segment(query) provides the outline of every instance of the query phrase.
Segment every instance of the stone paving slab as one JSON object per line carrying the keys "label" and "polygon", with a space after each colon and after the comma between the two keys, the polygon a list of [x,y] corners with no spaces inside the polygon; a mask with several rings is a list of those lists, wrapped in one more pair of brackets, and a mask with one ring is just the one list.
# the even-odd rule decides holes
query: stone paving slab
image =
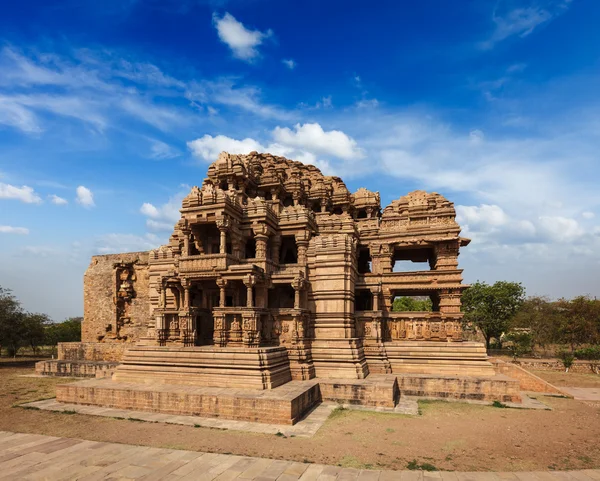
{"label": "stone paving slab", "polygon": [[28,434],[22,434],[0,431],[0,480],[69,480],[74,479],[101,480],[126,479],[184,481],[230,481],[234,480],[249,481],[360,481],[539,481],[600,481],[600,470],[525,472],[504,473],[500,472],[439,472],[366,470],[252,457],[165,449]]}
{"label": "stone paving slab", "polygon": [[560,389],[565,391],[569,394],[573,395],[575,400],[592,401],[600,401],[600,388],[588,388],[566,387],[562,387],[561,385]]}

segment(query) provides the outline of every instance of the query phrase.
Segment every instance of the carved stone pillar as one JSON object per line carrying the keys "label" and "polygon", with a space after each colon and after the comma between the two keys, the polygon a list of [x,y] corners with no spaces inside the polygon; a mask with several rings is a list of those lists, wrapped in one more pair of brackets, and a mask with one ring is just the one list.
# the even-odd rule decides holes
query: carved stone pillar
{"label": "carved stone pillar", "polygon": [[220,232],[220,239],[219,250],[220,254],[226,254],[227,237],[227,233],[231,223],[228,216],[224,216],[216,222],[218,228]]}
{"label": "carved stone pillar", "polygon": [[267,246],[268,236],[268,229],[266,225],[262,223],[254,223],[252,227],[255,236],[256,246],[256,259],[266,259]]}
{"label": "carved stone pillar", "polygon": [[184,278],[181,279],[181,283],[183,290],[183,304],[182,308],[185,310],[189,309],[190,305],[190,292],[191,284],[189,280]]}
{"label": "carved stone pillar", "polygon": [[220,297],[219,300],[219,307],[225,307],[226,301],[226,294],[227,280],[222,278],[218,278],[216,282],[216,283],[219,288]]}
{"label": "carved stone pillar", "polygon": [[295,235],[297,247],[297,258],[298,256],[297,262],[301,265],[305,265],[307,261],[307,252],[310,236],[310,232],[304,231]]}
{"label": "carved stone pillar", "polygon": [[301,292],[305,289],[306,285],[306,281],[301,271],[300,271],[298,276],[293,280],[291,284],[294,289],[295,293],[294,309],[302,309],[301,302]]}
{"label": "carved stone pillar", "polygon": [[190,254],[190,240],[191,230],[187,229],[181,231],[182,232],[184,237],[183,239],[184,243],[183,252],[182,256],[189,256]]}
{"label": "carved stone pillar", "polygon": [[247,289],[247,306],[245,307],[251,308],[255,307],[254,306],[253,299],[253,288],[256,283],[256,279],[255,276],[249,275],[244,279],[244,281],[243,282]]}

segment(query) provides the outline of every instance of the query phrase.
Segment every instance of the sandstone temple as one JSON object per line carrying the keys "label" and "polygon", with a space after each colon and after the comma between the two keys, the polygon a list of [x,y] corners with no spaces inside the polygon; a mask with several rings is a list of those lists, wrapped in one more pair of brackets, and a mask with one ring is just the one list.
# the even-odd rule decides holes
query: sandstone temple
{"label": "sandstone temple", "polygon": [[[84,278],[83,342],[61,344],[59,359],[37,366],[41,371],[95,378],[57,387],[57,401],[143,410],[292,424],[323,399],[367,406],[394,406],[401,395],[485,400],[519,401],[519,383],[495,371],[482,344],[463,340],[461,313],[462,272],[458,266],[459,250],[470,242],[461,236],[453,204],[437,193],[414,191],[382,208],[379,194],[363,188],[351,194],[340,177],[324,176],[316,167],[272,155],[253,152],[247,155],[222,154],[210,167],[201,187],[194,187],[181,204],[181,215],[167,244],[153,251],[94,256]],[[394,299],[407,296],[430,300],[431,310],[405,312],[394,310]]]}

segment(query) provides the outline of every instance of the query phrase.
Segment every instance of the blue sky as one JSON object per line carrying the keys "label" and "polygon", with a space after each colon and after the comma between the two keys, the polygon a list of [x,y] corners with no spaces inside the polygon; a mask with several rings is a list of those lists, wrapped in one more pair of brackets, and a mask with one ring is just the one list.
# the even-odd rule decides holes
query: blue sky
{"label": "blue sky", "polygon": [[265,150],[319,166],[325,173],[341,176],[352,191],[362,186],[380,191],[384,205],[416,188],[440,192],[455,202],[464,235],[474,239],[459,257],[466,281],[504,279],[524,282],[528,293],[556,297],[600,293],[600,194],[599,190],[600,108],[600,3],[591,0],[374,2],[237,0],[226,1],[174,0],[38,1],[22,0],[3,5],[0,25],[0,285],[13,289],[28,310],[47,312],[57,320],[82,313],[82,277],[92,254],[149,249],[165,242],[176,219],[181,198],[192,185],[201,184],[207,167],[220,151],[243,152]]}

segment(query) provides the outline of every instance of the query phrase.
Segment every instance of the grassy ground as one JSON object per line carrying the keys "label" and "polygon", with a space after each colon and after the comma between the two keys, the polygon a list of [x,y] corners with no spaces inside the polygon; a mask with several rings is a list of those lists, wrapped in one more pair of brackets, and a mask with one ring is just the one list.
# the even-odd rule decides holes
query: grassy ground
{"label": "grassy ground", "polygon": [[170,448],[226,453],[332,464],[358,468],[476,470],[530,470],[600,468],[600,404],[587,404],[565,398],[542,398],[554,411],[536,411],[513,409],[501,409],[488,406],[433,401],[420,403],[421,415],[417,417],[337,409],[315,436],[309,439],[160,424],[27,409],[12,406],[25,402],[53,397],[55,385],[66,381],[61,379],[21,377],[32,372],[31,367],[17,367],[0,364],[0,430],[33,433]]}

